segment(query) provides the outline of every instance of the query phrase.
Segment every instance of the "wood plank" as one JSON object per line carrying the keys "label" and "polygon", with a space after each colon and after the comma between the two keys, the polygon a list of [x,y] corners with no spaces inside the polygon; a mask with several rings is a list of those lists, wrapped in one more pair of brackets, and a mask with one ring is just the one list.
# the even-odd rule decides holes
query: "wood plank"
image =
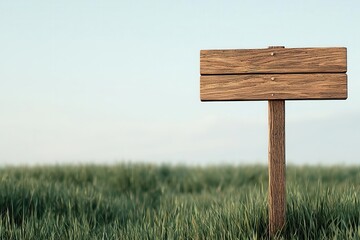
{"label": "wood plank", "polygon": [[286,169],[285,162],[285,100],[272,100],[268,102],[269,134],[269,147],[268,151],[269,171],[269,224],[270,236],[273,236],[284,227],[285,223],[286,203],[286,196],[285,173]]}
{"label": "wood plank", "polygon": [[345,73],[347,70],[347,49],[343,47],[337,48],[278,48],[256,49],[219,50],[200,50],[200,72],[202,75],[215,74],[234,74],[267,73]]}
{"label": "wood plank", "polygon": [[247,100],[294,100],[317,99],[347,99],[347,75],[342,73],[337,73],[331,74],[327,74],[265,74],[243,75],[209,75],[200,77],[200,96],[202,101],[224,101]]}

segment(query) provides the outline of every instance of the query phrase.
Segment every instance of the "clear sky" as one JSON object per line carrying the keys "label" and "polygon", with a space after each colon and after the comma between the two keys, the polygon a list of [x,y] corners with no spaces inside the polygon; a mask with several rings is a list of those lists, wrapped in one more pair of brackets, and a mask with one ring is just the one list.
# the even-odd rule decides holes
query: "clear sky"
{"label": "clear sky", "polygon": [[201,49],[260,48],[277,45],[289,47],[348,47],[348,78],[349,98],[345,101],[286,101],[286,148],[287,162],[291,164],[360,164],[360,2],[356,1],[149,1],[72,0],[68,1],[0,0],[0,165],[21,164],[104,163],[129,162],[144,162],[178,164],[249,164],[254,163],[267,164],[267,102],[237,102],[201,103],[199,96],[199,53]]}

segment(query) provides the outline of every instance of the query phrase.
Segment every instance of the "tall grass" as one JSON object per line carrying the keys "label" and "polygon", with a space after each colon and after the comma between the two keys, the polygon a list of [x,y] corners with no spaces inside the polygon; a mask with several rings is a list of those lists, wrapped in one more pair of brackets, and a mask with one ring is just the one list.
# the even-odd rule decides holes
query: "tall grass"
{"label": "tall grass", "polygon": [[[229,166],[198,168],[140,165],[120,165],[116,166],[41,167],[31,168],[0,168],[0,239],[268,239],[267,188],[267,168],[260,166],[249,166],[233,167]],[[358,196],[360,192],[360,168],[320,167],[288,167],[287,172],[287,219],[286,228],[275,238],[282,239],[360,239],[360,205]]]}

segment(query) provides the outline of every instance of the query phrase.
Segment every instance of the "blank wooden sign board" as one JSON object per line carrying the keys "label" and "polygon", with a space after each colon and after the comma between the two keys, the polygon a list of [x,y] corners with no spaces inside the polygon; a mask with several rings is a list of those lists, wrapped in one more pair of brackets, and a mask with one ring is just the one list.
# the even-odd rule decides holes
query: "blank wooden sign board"
{"label": "blank wooden sign board", "polygon": [[285,192],[285,100],[313,100],[336,99],[347,99],[347,49],[343,47],[329,48],[296,48],[270,47],[266,49],[207,50],[200,50],[200,91],[201,101],[235,101],[268,100],[269,146],[268,150],[269,172],[269,227],[270,235],[273,235],[284,227],[286,203]]}

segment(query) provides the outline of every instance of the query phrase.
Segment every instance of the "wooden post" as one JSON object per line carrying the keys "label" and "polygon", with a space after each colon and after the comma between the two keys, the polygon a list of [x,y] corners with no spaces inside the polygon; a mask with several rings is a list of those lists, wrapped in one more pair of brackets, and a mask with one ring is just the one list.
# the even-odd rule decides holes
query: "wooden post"
{"label": "wooden post", "polygon": [[268,157],[269,165],[269,226],[270,236],[273,236],[285,226],[286,198],[286,194],[285,173],[286,169],[285,160],[285,100],[270,100],[268,103],[268,113],[269,135]]}

